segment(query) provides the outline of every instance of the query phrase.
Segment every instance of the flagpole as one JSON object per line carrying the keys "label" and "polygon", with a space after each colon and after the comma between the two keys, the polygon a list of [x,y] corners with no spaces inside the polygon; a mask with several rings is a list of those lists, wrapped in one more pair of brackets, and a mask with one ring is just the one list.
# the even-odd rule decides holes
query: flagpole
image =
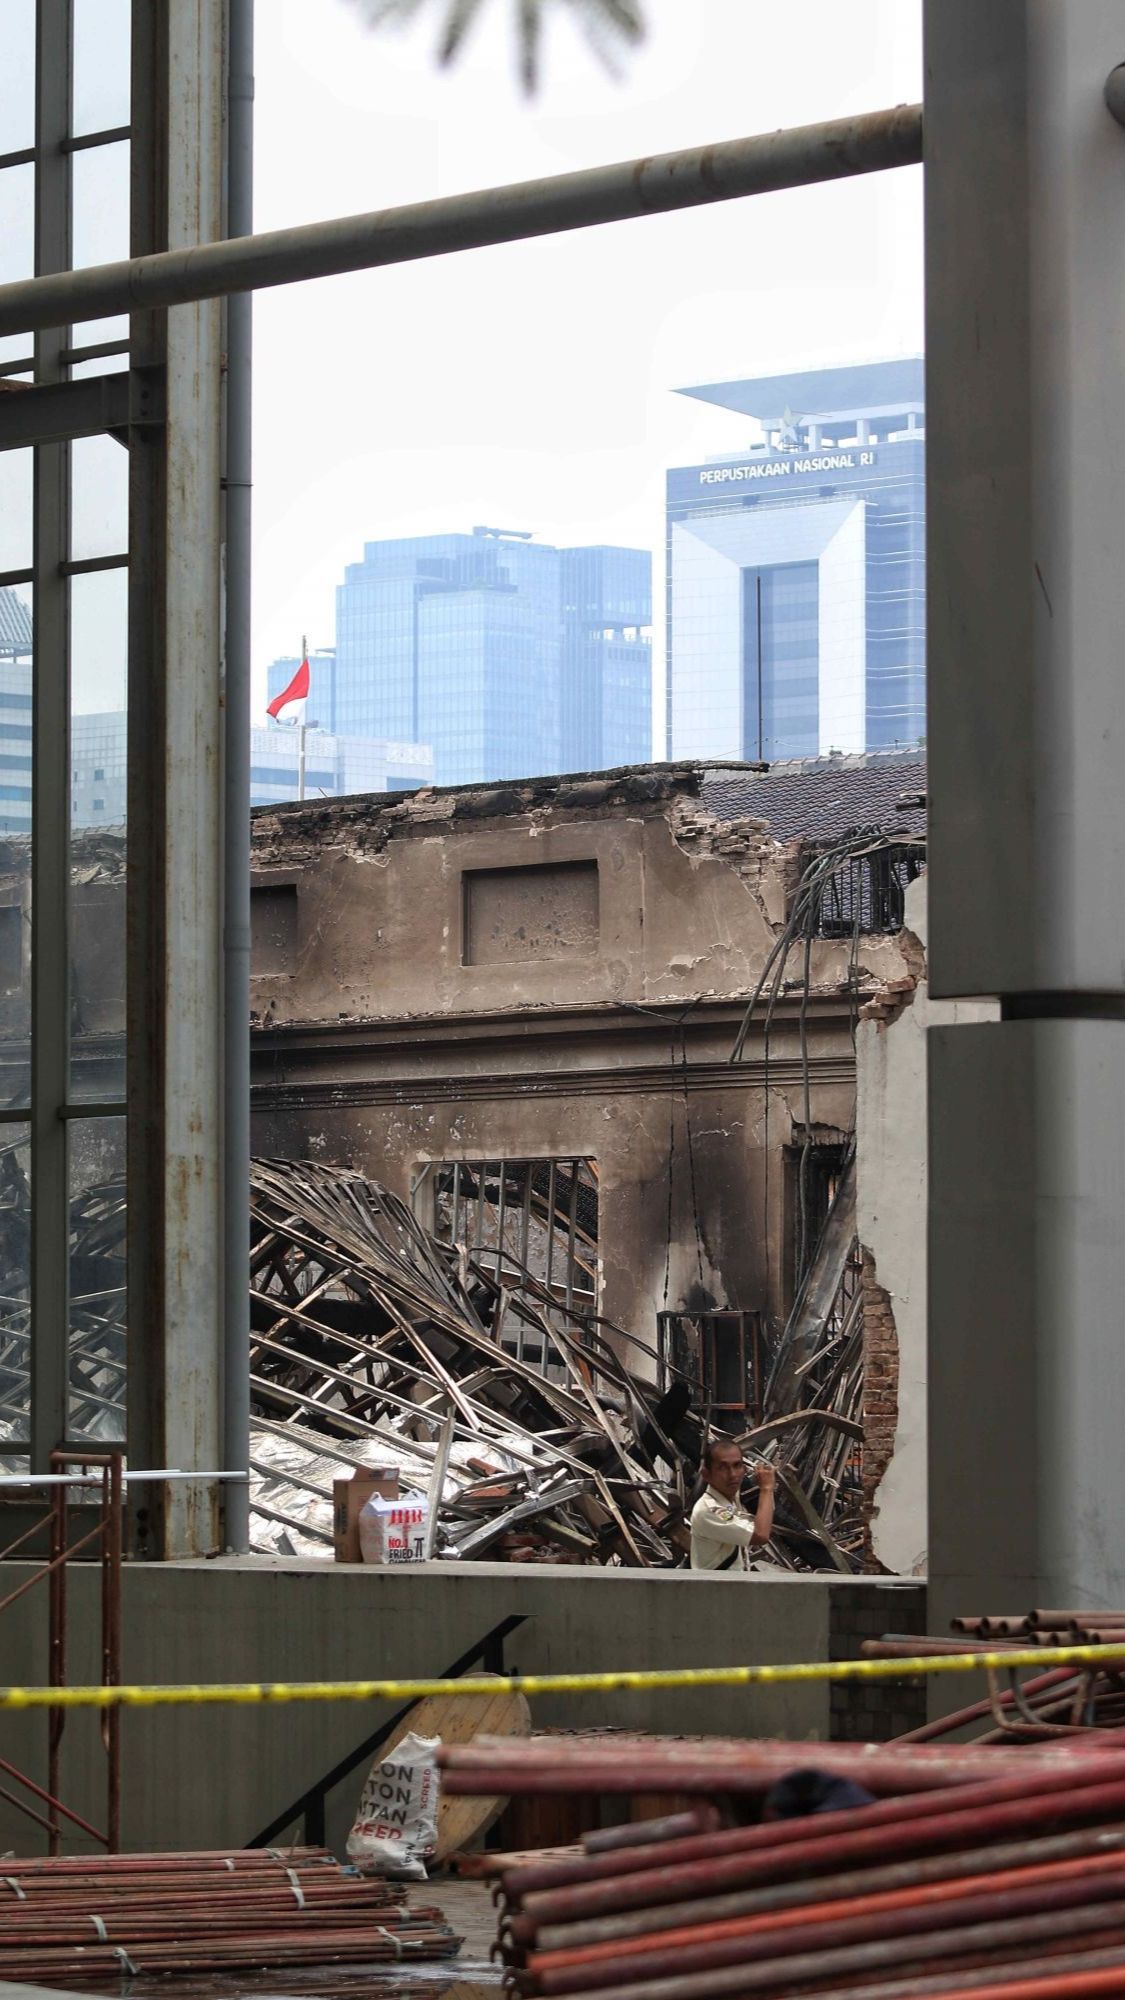
{"label": "flagpole", "polygon": [[[298,802],[303,802],[305,797],[306,751],[306,724],[303,712],[299,728],[298,761]],[[301,660],[306,660],[308,656],[307,643],[307,635],[302,635]]]}

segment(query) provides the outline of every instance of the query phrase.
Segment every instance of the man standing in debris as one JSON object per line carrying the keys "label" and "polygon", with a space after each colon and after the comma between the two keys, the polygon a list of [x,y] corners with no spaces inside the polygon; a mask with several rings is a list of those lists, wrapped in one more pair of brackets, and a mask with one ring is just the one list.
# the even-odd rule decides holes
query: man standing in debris
{"label": "man standing in debris", "polygon": [[764,1546],[772,1533],[776,1476],[774,1467],[763,1463],[758,1469],[760,1491],[756,1513],[753,1517],[741,1507],[740,1492],[747,1469],[740,1446],[728,1438],[711,1438],[706,1445],[701,1469],[707,1487],[691,1512],[691,1569],[707,1571],[748,1570],[750,1551]]}

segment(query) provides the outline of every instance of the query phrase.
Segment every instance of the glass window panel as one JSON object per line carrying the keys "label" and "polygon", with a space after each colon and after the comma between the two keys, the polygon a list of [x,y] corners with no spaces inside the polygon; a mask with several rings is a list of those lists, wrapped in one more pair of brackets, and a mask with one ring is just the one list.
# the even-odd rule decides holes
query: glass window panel
{"label": "glass window panel", "polygon": [[[72,379],[126,371],[129,365],[128,354],[117,354],[73,363],[71,367]],[[128,329],[127,319],[119,322],[115,319],[91,323],[104,330],[95,336],[89,325],[76,326],[73,330],[75,345],[94,344],[95,339],[108,341],[127,337]]]}
{"label": "glass window panel", "polygon": [[30,568],[32,559],[33,501],[33,452],[30,448],[0,453],[0,572]]}
{"label": "glass window panel", "polygon": [[123,713],[126,703],[128,587],[127,570],[121,569],[76,576],[70,579],[71,656],[71,708],[74,715],[114,711]]}
{"label": "glass window panel", "polygon": [[[0,1125],[0,1441],[18,1445],[30,1436],[30,1225],[31,1221],[30,1124]],[[21,1470],[20,1465],[4,1465],[4,1470]]]}
{"label": "glass window panel", "polygon": [[74,1440],[125,1441],[126,1290],[126,1119],[115,1117],[73,1119],[68,1126],[70,1217],[69,1246],[69,1291],[70,1295],[68,1432]]}
{"label": "glass window panel", "polygon": [[125,994],[125,902],[127,750],[126,683],[127,615],[127,570],[112,570],[71,578],[71,867],[69,936],[72,1033],[69,1094],[77,1102],[118,1099],[124,1096]]}
{"label": "glass window panel", "polygon": [[[129,251],[129,208],[130,148],[127,140],[105,146],[77,152],[72,157],[73,225],[72,255],[75,268],[125,259]],[[85,345],[128,337],[128,315],[117,315],[75,325],[72,344]]]}
{"label": "glass window panel", "polygon": [[[126,258],[129,246],[129,176],[130,148],[127,140],[74,153],[72,157],[73,222],[73,262],[75,268]],[[95,336],[83,333],[84,340]]]}
{"label": "glass window panel", "polygon": [[[34,166],[29,164],[0,170],[0,284],[17,281],[34,275]],[[28,333],[0,337],[0,361],[19,359],[30,353],[32,342]],[[5,65],[0,60],[0,72]]]}
{"label": "glass window panel", "polygon": [[79,136],[128,124],[130,116],[130,0],[73,0],[73,132]]}
{"label": "glass window panel", "polygon": [[3,0],[3,56],[0,62],[0,150],[6,153],[25,149],[34,143],[35,110],[34,102],[35,50],[35,0]]}
{"label": "glass window panel", "polygon": [[32,587],[0,587],[0,1107],[13,1108],[28,1105],[30,1088],[30,959],[32,751]]}
{"label": "glass window panel", "polygon": [[113,438],[103,435],[75,440],[71,448],[71,558],[80,560],[123,553],[127,548],[128,526],[128,451]]}

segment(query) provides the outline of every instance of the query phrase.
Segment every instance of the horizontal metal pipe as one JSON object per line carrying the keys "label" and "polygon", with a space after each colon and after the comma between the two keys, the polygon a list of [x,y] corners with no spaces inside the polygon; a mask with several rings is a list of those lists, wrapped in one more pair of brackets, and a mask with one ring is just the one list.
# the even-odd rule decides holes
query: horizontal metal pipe
{"label": "horizontal metal pipe", "polygon": [[[823,1985],[835,1975],[913,1963],[926,1968],[934,1959],[967,1957],[976,1952],[998,1954],[1017,1946],[1048,1943],[1112,1928],[1120,1923],[1120,1905],[1114,1902],[970,1925],[958,1930],[920,1933],[907,1944],[897,1938],[796,1954],[783,1960],[692,1969],[688,1972],[619,1983],[604,1990],[605,2000],[719,2000],[719,1996],[776,1990],[778,1985]],[[569,2000],[581,1989],[571,1989],[559,2000]]]}
{"label": "horizontal metal pipe", "polygon": [[[556,1766],[540,1766],[515,1758],[486,1765],[448,1767],[442,1788],[451,1796],[600,1794],[614,1797],[642,1791],[714,1794],[761,1795],[798,1761],[791,1752],[787,1764],[749,1758],[726,1764],[710,1756],[675,1762],[640,1756],[631,1764],[609,1756],[602,1762],[589,1757]],[[988,1777],[988,1759],[1027,1758],[1024,1750],[972,1746],[973,1755],[960,1765],[896,1766],[875,1753],[861,1763],[838,1755],[840,1746],[817,1745],[809,1761],[835,1776],[854,1777],[874,1795],[929,1794]],[[1055,1759],[1071,1756],[1070,1776],[1091,1753],[1094,1742],[1103,1732],[1083,1728],[1077,1737],[1053,1743],[1038,1754]]]}
{"label": "horizontal metal pipe", "polygon": [[1101,1828],[908,1861],[753,1889],[573,1923],[543,1926],[535,1935],[537,1949],[554,1950],[586,1947],[641,1937],[664,1929],[792,1909],[816,1902],[954,1881],[993,1869],[997,1873],[1095,1855],[1125,1846],[1125,1829]]}
{"label": "horizontal metal pipe", "polygon": [[948,1970],[907,1980],[817,1989],[817,2000],[1055,2000],[1055,1996],[1068,1996],[1072,1999],[1122,1991],[1125,1948],[1119,1945],[1107,1950],[1070,1952],[1050,1957],[1051,1974],[1044,1972],[1042,1956],[990,1963],[978,1972]]}
{"label": "horizontal metal pipe", "polygon": [[913,105],[671,153],[365,214],[293,227],[0,286],[0,335],[29,331],[131,311],[136,312],[641,217],[921,163],[922,109]]}
{"label": "horizontal metal pipe", "polygon": [[586,1854],[597,1854],[684,1838],[718,1829],[719,1816],[715,1808],[703,1803],[693,1809],[655,1819],[592,1831],[583,1836],[582,1844]]}
{"label": "horizontal metal pipe", "polygon": [[[992,1782],[948,1790],[938,1794],[912,1794],[838,1812],[813,1824],[806,1818],[720,1831],[677,1843],[674,1859],[677,1865],[741,1854],[764,1853],[773,1863],[791,1847],[807,1848],[810,1841],[839,1843],[852,1834],[899,1828],[923,1818],[930,1823],[945,1815],[979,1814],[1006,1803],[1026,1801],[1030,1791],[1041,1797],[1087,1785],[1125,1779],[1125,1762],[1118,1756],[1098,1759],[1096,1765],[1078,1775],[1071,1771],[1033,1774],[1024,1755],[1020,1772],[1004,1774]],[[532,1893],[665,1868],[673,1857],[660,1849],[625,1856],[578,1856],[516,1865],[502,1874],[504,1896],[513,1903]]]}
{"label": "horizontal metal pipe", "polygon": [[920,1658],[950,1654],[959,1655],[976,1650],[987,1652],[992,1650],[990,1642],[976,1638],[936,1639],[891,1635],[885,1635],[881,1638],[863,1640],[860,1649],[862,1656],[870,1658]]}
{"label": "horizontal metal pipe", "polygon": [[1125,1783],[1118,1782],[1055,1795],[1049,1801],[1035,1791],[1001,1805],[946,1814],[890,1829],[882,1827],[837,1838],[826,1832],[774,1855],[764,1852],[691,1862],[528,1896],[521,1917],[512,1921],[513,1934],[520,1937],[524,1923],[536,1924],[650,1906],[659,1899],[685,1898],[777,1879],[796,1871],[826,1874],[849,1863],[858,1866],[885,1856],[890,1848],[901,1857],[937,1852],[998,1835],[1040,1831],[1050,1824],[1089,1824],[1125,1812]]}
{"label": "horizontal metal pipe", "polygon": [[699,1966],[734,1963],[884,1937],[909,1937],[926,1930],[945,1930],[962,1924],[1125,1897],[1125,1861],[1119,1852],[1095,1859],[1085,1857],[1046,1868],[1003,1873],[815,1904],[802,1909],[664,1931],[626,1948],[614,1943],[579,1951],[534,1952],[527,1961],[544,1995],[564,1989],[592,1991],[626,1977],[642,1977],[657,1956]]}
{"label": "horizontal metal pipe", "polygon": [[1088,1607],[1082,1609],[1059,1610],[1035,1609],[1027,1614],[1028,1626],[1046,1629],[1063,1630],[1074,1624],[1083,1625],[1087,1623],[1120,1625],[1125,1623],[1125,1610],[1101,1610]]}

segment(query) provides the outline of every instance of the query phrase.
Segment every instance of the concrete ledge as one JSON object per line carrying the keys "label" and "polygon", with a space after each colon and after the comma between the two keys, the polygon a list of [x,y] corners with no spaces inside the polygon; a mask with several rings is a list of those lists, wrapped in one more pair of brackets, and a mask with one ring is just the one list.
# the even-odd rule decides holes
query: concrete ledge
{"label": "concrete ledge", "polygon": [[[124,1676],[131,1683],[436,1676],[501,1620],[518,1613],[528,1620],[507,1643],[506,1664],[530,1673],[822,1660],[856,1652],[871,1628],[923,1629],[925,1592],[917,1582],[891,1579],[723,1575],[436,1563],[386,1571],[277,1557],[127,1566],[124,1577]],[[164,1710],[123,1716],[125,1846],[136,1848],[234,1846],[245,1842],[377,1726],[379,1706],[341,1703],[285,1707]],[[628,1728],[690,1734],[783,1735],[810,1741],[852,1732],[827,1683],[783,1688],[709,1691],[704,1699],[675,1691],[559,1697],[534,1702],[540,1726]],[[103,1762],[95,1717],[76,1713],[67,1718],[63,1757],[63,1797],[96,1824],[103,1818]],[[46,1680],[45,1604],[32,1592],[5,1614],[5,1678],[13,1684]],[[98,1578],[93,1569],[77,1565],[71,1574],[69,1678],[96,1681]],[[44,1782],[46,1717],[0,1717],[0,1753]],[[0,1845],[36,1852],[39,1833],[0,1801]],[[329,1805],[329,1838],[342,1842],[361,1782],[358,1773]]]}

